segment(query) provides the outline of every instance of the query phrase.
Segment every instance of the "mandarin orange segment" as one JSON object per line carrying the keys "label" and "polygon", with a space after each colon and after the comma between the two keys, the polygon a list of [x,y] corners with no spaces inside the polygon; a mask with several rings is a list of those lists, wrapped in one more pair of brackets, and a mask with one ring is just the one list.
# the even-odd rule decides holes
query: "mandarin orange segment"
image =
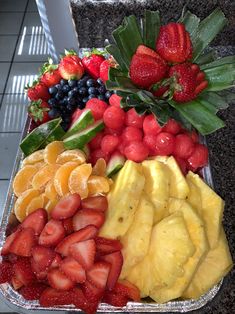
{"label": "mandarin orange segment", "polygon": [[23,165],[30,164],[34,164],[36,163],[44,160],[44,149],[40,150],[39,150],[26,157],[23,161]]}
{"label": "mandarin orange segment", "polygon": [[55,174],[54,179],[54,185],[55,189],[59,196],[63,196],[69,193],[69,190],[68,183],[71,172],[78,166],[78,163],[76,162],[68,162],[64,164],[60,166],[60,167]]}
{"label": "mandarin orange segment", "polygon": [[38,170],[47,165],[44,161],[39,161],[41,162],[38,162],[34,164],[32,165],[36,167],[37,167]]}
{"label": "mandarin orange segment", "polygon": [[59,195],[58,195],[54,185],[54,180],[52,180],[48,182],[45,188],[45,195],[49,200],[58,199],[59,197]]}
{"label": "mandarin orange segment", "polygon": [[20,196],[16,201],[14,208],[14,211],[17,219],[21,222],[25,219],[26,215],[26,209],[29,204],[33,198],[38,197],[40,193],[41,192],[35,189],[28,189],[20,195]]}
{"label": "mandarin orange segment", "polygon": [[99,158],[94,166],[92,171],[92,175],[103,176],[105,176],[106,172],[106,162],[103,158]]}
{"label": "mandarin orange segment", "polygon": [[44,187],[47,183],[49,181],[53,178],[56,172],[60,166],[55,164],[50,164],[52,165],[47,165],[38,170],[38,171],[34,176],[32,180],[32,185],[34,189],[39,189],[37,190],[44,188]]}
{"label": "mandarin orange segment", "polygon": [[53,141],[53,142],[47,145],[44,151],[44,159],[47,164],[55,164],[58,156],[60,154],[65,150],[64,145],[62,141]]}
{"label": "mandarin orange segment", "polygon": [[53,199],[55,200],[49,200],[45,206],[44,208],[45,208],[48,214],[48,218],[50,218],[50,214],[52,210],[56,205],[58,203],[58,199]]}
{"label": "mandarin orange segment", "polygon": [[107,193],[109,192],[110,188],[109,179],[105,177],[101,176],[91,175],[88,180],[88,184],[89,196],[94,195],[102,194]]}
{"label": "mandarin orange segment", "polygon": [[77,165],[82,164],[86,161],[86,157],[83,151],[82,151],[78,149],[75,149],[71,150],[67,150],[63,152],[57,157],[56,162],[58,164],[63,164],[70,161],[74,161],[78,163],[79,164]]}
{"label": "mandarin orange segment", "polygon": [[34,175],[37,173],[38,169],[35,165],[28,165],[30,164],[26,165],[21,169],[19,171],[16,175],[13,182],[13,190],[14,194],[18,197],[24,192],[31,187],[31,181]]}
{"label": "mandarin orange segment", "polygon": [[90,176],[92,172],[92,168],[91,164],[82,164],[74,169],[71,173],[69,179],[69,189],[70,193],[78,193],[82,199],[87,197],[88,195],[88,187],[87,185],[88,179]]}
{"label": "mandarin orange segment", "polygon": [[44,203],[45,199],[43,194],[42,194],[38,196],[37,196],[31,200],[27,207],[26,208],[26,216],[27,216],[31,213],[35,211],[35,210],[39,208],[43,208],[44,207]]}

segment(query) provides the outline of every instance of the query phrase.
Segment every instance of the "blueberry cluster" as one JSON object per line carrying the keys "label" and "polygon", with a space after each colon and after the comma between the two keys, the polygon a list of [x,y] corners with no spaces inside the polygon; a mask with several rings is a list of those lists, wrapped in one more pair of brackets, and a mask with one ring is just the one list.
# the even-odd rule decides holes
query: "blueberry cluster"
{"label": "blueberry cluster", "polygon": [[52,97],[48,100],[48,104],[51,108],[48,113],[51,119],[62,117],[62,126],[66,131],[69,126],[71,121],[71,117],[73,113],[77,108],[82,109],[85,107],[87,101],[92,98],[96,98],[100,99],[104,101],[108,101],[113,92],[106,90],[105,86],[100,78],[96,80],[85,74],[80,80],[69,80],[61,79],[60,83],[50,87],[49,89],[49,93]]}

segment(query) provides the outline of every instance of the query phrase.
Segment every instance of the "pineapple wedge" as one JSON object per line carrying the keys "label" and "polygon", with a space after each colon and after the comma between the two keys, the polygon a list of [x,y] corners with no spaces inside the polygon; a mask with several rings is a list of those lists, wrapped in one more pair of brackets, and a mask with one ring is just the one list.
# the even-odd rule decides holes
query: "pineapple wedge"
{"label": "pineapple wedge", "polygon": [[212,249],[216,247],[220,235],[220,231],[222,223],[222,219],[224,207],[224,202],[221,197],[214,192],[198,175],[192,172],[187,173],[187,179],[193,183],[199,188],[201,197],[202,205],[201,215],[204,221],[207,235],[209,242],[210,248]]}
{"label": "pineapple wedge", "polygon": [[196,299],[207,292],[215,285],[220,282],[221,279],[229,272],[233,265],[233,264],[226,237],[223,227],[220,233],[219,240],[217,244],[216,248],[210,250],[205,258],[197,270],[189,286],[182,296],[184,298]]}
{"label": "pineapple wedge", "polygon": [[177,278],[172,286],[159,289],[155,289],[151,292],[151,296],[156,302],[163,303],[176,298],[180,297],[190,283],[191,280],[200,262],[205,255],[208,251],[209,247],[208,242],[205,231],[203,222],[194,209],[184,200],[173,198],[169,199],[169,213],[181,212],[183,214],[186,225],[191,239],[196,249],[195,253],[193,254],[183,266],[184,272],[183,276]]}
{"label": "pineapple wedge", "polygon": [[135,213],[134,219],[130,227],[125,235],[121,239],[121,243],[123,244],[123,248],[122,252],[124,260],[120,277],[122,279],[124,279],[130,271],[132,267],[138,263],[144,258],[148,251],[151,234],[152,229],[153,221],[154,208],[152,203],[148,200],[147,195],[143,193],[139,202],[138,208]]}
{"label": "pineapple wedge", "polygon": [[152,267],[150,275],[155,272],[156,272],[162,283],[162,286],[172,286],[177,278],[184,275],[184,270],[183,266],[194,253],[195,251],[195,247],[191,239],[184,220],[182,213],[178,212],[172,214],[157,224],[153,227],[149,250],[149,255]]}
{"label": "pineapple wedge", "polygon": [[169,157],[158,156],[155,159],[167,165],[169,170],[170,176],[170,189],[169,193],[170,197],[176,197],[174,198],[184,199],[188,196],[189,192],[189,187],[184,175],[182,174],[181,170],[173,156]]}
{"label": "pineapple wedge", "polygon": [[202,203],[200,191],[199,187],[194,184],[189,178],[186,178],[189,188],[189,193],[187,197],[187,200],[202,218],[203,220],[202,211]]}
{"label": "pineapple wedge", "polygon": [[142,166],[132,161],[128,160],[118,174],[113,185],[112,184],[111,190],[108,195],[108,209],[106,212],[106,218],[105,222],[100,231],[100,236],[111,238],[120,238],[126,233],[133,221],[136,210],[143,190],[144,189],[145,179],[144,175],[142,173]]}
{"label": "pineapple wedge", "polygon": [[167,166],[160,162],[156,160],[145,160],[142,164],[143,168],[143,172],[146,180],[145,183],[144,190],[149,197],[155,208],[154,215],[154,224],[162,219],[168,215],[167,208],[167,202],[169,195],[169,188],[170,178]]}

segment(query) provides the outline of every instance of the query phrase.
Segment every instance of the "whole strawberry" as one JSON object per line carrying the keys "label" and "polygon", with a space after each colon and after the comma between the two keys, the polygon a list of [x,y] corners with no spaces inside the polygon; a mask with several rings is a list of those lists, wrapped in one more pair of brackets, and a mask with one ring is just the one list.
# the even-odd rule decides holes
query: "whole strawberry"
{"label": "whole strawberry", "polygon": [[100,66],[100,76],[101,80],[105,83],[108,79],[109,69],[111,67],[115,67],[116,65],[116,63],[113,58],[109,58],[109,59],[103,61]]}
{"label": "whole strawberry", "polygon": [[184,24],[180,23],[170,23],[160,27],[160,31],[156,43],[156,50],[162,58],[169,62],[176,63],[181,63],[192,58],[192,45],[189,33],[186,30]]}
{"label": "whole strawberry", "polygon": [[196,98],[200,92],[201,92],[208,86],[208,82],[205,78],[205,75],[203,71],[201,71],[198,65],[189,63],[181,63],[183,64],[178,64],[171,67],[169,73],[169,77],[173,79],[173,83],[172,83],[170,88],[174,90],[173,95],[173,99],[177,102],[188,102]]}
{"label": "whole strawberry", "polygon": [[[130,66],[130,77],[133,83],[139,87],[148,89],[154,84],[158,82],[164,78],[167,72],[168,68],[167,64],[157,53],[146,46],[145,53],[138,53],[138,47],[137,49],[137,53],[133,55]],[[151,50],[151,55],[150,53]]]}
{"label": "whole strawberry", "polygon": [[28,109],[28,113],[29,115],[36,124],[39,125],[46,122],[50,120],[50,118],[48,114],[48,112],[50,109],[49,104],[48,106],[47,102],[40,100],[36,101],[33,101],[29,104]]}
{"label": "whole strawberry", "polygon": [[41,82],[48,87],[55,85],[60,82],[61,78],[61,76],[58,69],[58,65],[53,64],[53,60],[50,58],[49,57],[48,62],[44,63],[45,64],[41,67],[40,74],[41,74],[40,79]]}
{"label": "whole strawberry", "polygon": [[68,51],[66,50],[65,52],[65,56],[61,59],[58,67],[59,71],[60,74],[62,78],[68,80],[73,80],[71,79],[77,80],[81,78],[84,73],[84,68],[82,64],[81,60],[78,56],[75,51],[72,50]]}
{"label": "whole strawberry", "polygon": [[50,95],[48,91],[48,87],[43,83],[38,80],[35,80],[32,85],[27,85],[25,88],[25,90],[27,93],[28,98],[33,101],[37,101],[37,100],[41,99],[45,101],[47,101],[50,97]]}
{"label": "whole strawberry", "polygon": [[91,75],[94,79],[98,79],[100,76],[100,66],[105,59],[103,55],[99,54],[98,55],[99,51],[94,50],[91,54],[82,58],[82,63],[87,73]]}

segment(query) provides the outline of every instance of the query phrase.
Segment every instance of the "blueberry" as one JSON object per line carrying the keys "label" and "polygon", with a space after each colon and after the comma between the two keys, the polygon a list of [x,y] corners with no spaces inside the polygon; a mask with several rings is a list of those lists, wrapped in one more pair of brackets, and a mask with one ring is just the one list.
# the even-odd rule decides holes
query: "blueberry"
{"label": "blueberry", "polygon": [[52,119],[58,118],[60,115],[59,111],[56,109],[54,108],[49,111],[48,112],[49,117]]}
{"label": "blueberry", "polygon": [[55,86],[51,86],[53,87],[50,87],[48,91],[50,92],[48,93],[54,96],[58,91],[58,90]]}
{"label": "blueberry", "polygon": [[88,97],[88,99],[96,98],[96,95],[92,94],[91,93]]}
{"label": "blueberry", "polygon": [[62,90],[66,95],[71,89],[69,85],[68,84],[64,84],[66,85],[63,85]]}
{"label": "blueberry", "polygon": [[69,82],[67,80],[63,79],[60,80],[60,85],[63,86],[67,84]]}
{"label": "blueberry", "polygon": [[88,79],[86,83],[87,87],[92,87],[96,85],[96,83],[94,79]]}
{"label": "blueberry", "polygon": [[84,97],[82,100],[82,101],[85,105],[88,100],[89,100],[88,97]]}
{"label": "blueberry", "polygon": [[60,84],[56,84],[55,87],[56,87],[58,91],[62,89],[62,86]]}
{"label": "blueberry", "polygon": [[73,90],[77,95],[79,92],[79,86],[78,88],[77,86],[73,88]]}
{"label": "blueberry", "polygon": [[72,105],[72,106],[76,105],[76,99],[73,97],[68,97],[68,105]]}
{"label": "blueberry", "polygon": [[77,92],[73,90],[72,90],[68,92],[68,97],[73,97],[77,95]]}
{"label": "blueberry", "polygon": [[68,102],[68,97],[66,95],[63,99],[63,104],[66,106]]}
{"label": "blueberry", "polygon": [[81,103],[83,102],[79,103],[77,107],[80,109],[84,109],[85,107],[85,103]]}
{"label": "blueberry", "polygon": [[111,97],[112,93],[111,91],[107,91],[105,94],[105,98],[108,99]]}
{"label": "blueberry", "polygon": [[99,79],[98,77],[97,82],[99,85],[103,85],[103,82],[100,77]]}
{"label": "blueberry", "polygon": [[85,96],[87,93],[87,89],[85,87],[81,87],[79,90],[79,94],[82,96]]}
{"label": "blueberry", "polygon": [[57,103],[56,99],[54,98],[50,98],[48,101],[48,105],[51,107],[55,106]]}
{"label": "blueberry", "polygon": [[99,93],[101,94],[105,94],[107,90],[106,89],[104,85],[101,85],[98,89]]}
{"label": "blueberry", "polygon": [[63,92],[59,90],[55,96],[56,101],[57,100],[61,100],[64,96],[64,93]]}
{"label": "blueberry", "polygon": [[86,82],[82,80],[79,80],[77,83],[77,87],[79,88],[84,87],[86,86]]}
{"label": "blueberry", "polygon": [[68,85],[72,88],[77,86],[77,80],[68,80]]}
{"label": "blueberry", "polygon": [[98,95],[98,99],[105,101],[106,99],[104,95]]}
{"label": "blueberry", "polygon": [[97,89],[94,87],[89,87],[88,90],[88,94],[92,95],[90,94],[92,94],[96,95],[97,93]]}

